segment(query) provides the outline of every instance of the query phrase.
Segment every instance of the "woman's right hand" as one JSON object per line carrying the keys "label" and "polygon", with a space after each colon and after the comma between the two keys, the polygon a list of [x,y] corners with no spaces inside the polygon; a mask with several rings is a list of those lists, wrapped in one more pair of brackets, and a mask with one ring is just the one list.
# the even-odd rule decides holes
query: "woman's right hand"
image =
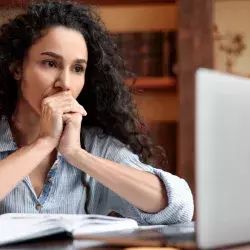
{"label": "woman's right hand", "polygon": [[61,137],[63,130],[63,114],[68,113],[79,113],[82,115],[86,114],[85,109],[74,99],[69,91],[62,91],[50,96],[43,99],[41,107],[40,128],[39,138],[48,139],[53,147],[57,146]]}

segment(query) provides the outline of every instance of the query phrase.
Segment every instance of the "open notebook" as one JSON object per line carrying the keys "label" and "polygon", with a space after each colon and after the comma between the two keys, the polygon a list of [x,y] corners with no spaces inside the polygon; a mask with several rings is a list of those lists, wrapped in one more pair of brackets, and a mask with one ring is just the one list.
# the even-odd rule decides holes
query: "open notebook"
{"label": "open notebook", "polygon": [[63,233],[74,239],[80,238],[84,238],[84,236],[100,233],[114,232],[134,229],[138,228],[138,223],[134,220],[126,218],[120,218],[98,215],[76,215],[54,214],[24,214],[8,213],[0,216],[0,245],[3,245],[13,243],[17,243],[25,241],[54,235],[63,234]]}

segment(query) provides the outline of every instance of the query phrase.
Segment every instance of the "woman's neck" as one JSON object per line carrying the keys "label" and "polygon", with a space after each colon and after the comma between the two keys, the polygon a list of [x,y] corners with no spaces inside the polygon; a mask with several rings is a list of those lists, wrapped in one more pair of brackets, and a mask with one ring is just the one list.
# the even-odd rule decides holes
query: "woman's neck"
{"label": "woman's neck", "polygon": [[40,118],[39,116],[29,104],[22,98],[18,101],[16,109],[13,115],[12,114],[11,124],[11,128],[13,136],[18,146],[20,147],[28,145],[35,141],[38,135],[39,135],[40,127]]}

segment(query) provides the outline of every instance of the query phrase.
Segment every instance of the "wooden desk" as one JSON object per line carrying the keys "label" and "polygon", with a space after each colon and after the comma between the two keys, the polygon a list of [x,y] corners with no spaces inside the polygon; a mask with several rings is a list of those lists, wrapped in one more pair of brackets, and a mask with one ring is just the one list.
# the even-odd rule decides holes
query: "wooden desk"
{"label": "wooden desk", "polygon": [[[148,247],[148,250],[160,250],[160,246],[162,246],[161,250],[167,250],[167,247],[171,248],[192,250],[197,249],[195,238],[195,233],[189,231],[185,231],[181,234],[171,234],[172,230],[169,231],[169,227],[166,227],[155,230],[141,230],[134,232],[120,233],[108,233],[110,239],[113,238],[122,239],[120,238],[127,240],[122,242],[126,244],[138,244],[139,241],[142,246],[144,243],[145,247],[138,247],[138,250],[145,250],[150,241],[150,247]],[[63,233],[55,236],[47,237],[43,239],[33,240],[29,242],[10,245],[0,247],[0,250],[4,249],[8,250],[27,249],[29,250],[34,249],[39,249],[44,250],[48,249],[57,250],[76,250],[85,249],[100,250],[104,250],[112,248],[112,250],[125,250],[125,248],[136,248],[130,245],[118,246],[103,244],[94,241],[80,240],[76,240],[70,239],[67,235]],[[250,241],[249,243],[220,248],[220,249],[241,250],[250,250]],[[194,226],[193,222],[190,222],[185,225],[181,225],[181,227],[189,228]],[[177,227],[173,226],[172,229]],[[104,236],[107,237],[107,234]],[[97,237],[100,238],[100,235]]]}
{"label": "wooden desk", "polygon": [[[112,250],[123,250],[127,247],[106,246],[96,247],[81,247],[76,244],[71,240],[52,240],[50,241],[41,241],[33,243],[26,243],[8,246],[6,246],[0,247],[0,250],[4,249],[9,250],[25,250],[23,249],[32,250],[38,250],[36,249],[46,250],[50,249],[55,250],[79,250],[83,249],[102,250],[106,250],[112,248]],[[192,246],[189,242],[189,244],[176,245],[174,246],[182,249],[195,249],[195,245],[193,244]]]}
{"label": "wooden desk", "polygon": [[70,250],[72,249],[76,250],[75,246],[73,245],[73,241],[69,240],[57,240],[53,241],[39,241],[35,243],[26,243],[13,245],[5,246],[0,247],[1,250],[3,249],[14,250],[21,249],[19,250],[26,249],[30,249],[28,250],[37,249],[42,249],[44,250],[49,249],[58,250],[56,249],[67,250],[65,249]]}
{"label": "wooden desk", "polygon": [[[107,244],[105,245],[91,246],[87,242],[87,246],[85,241],[80,241],[68,239],[46,239],[44,240],[34,240],[33,242],[16,244],[4,246],[0,246],[0,250],[4,249],[9,250],[19,250],[26,249],[30,250],[37,249],[45,250],[49,249],[56,250],[72,250],[89,249],[96,250],[104,250],[112,248],[112,250],[123,250],[126,248],[130,248],[128,247],[135,248],[132,246],[112,246]],[[180,249],[196,249],[196,245],[194,241],[180,240],[182,241],[175,241],[171,240],[168,245],[170,245],[167,247],[174,247]],[[159,247],[151,247],[147,250],[159,249]],[[145,247],[141,247],[139,248],[145,249]]]}
{"label": "wooden desk", "polygon": [[[18,245],[6,246],[0,247],[0,250],[4,249],[9,250],[25,250],[23,249],[32,250],[38,250],[36,249],[46,250],[50,249],[55,250],[83,250],[81,249],[88,250],[106,250],[112,248],[112,250],[123,250],[127,247],[106,246],[100,247],[82,247],[78,246],[71,240],[51,240],[49,241],[41,241],[33,243],[17,244]],[[186,250],[191,250],[197,249],[195,243],[196,242],[187,242],[177,243],[176,241],[176,244],[170,244],[169,247],[174,247],[177,249],[183,250],[188,249]],[[221,249],[228,250],[250,250],[250,243],[244,245],[228,247],[227,248],[223,248]],[[148,249],[149,250],[154,249],[153,247]],[[162,248],[162,250],[167,250],[166,248]]]}
{"label": "wooden desk", "polygon": [[[32,250],[38,250],[36,249],[46,250],[50,249],[55,250],[83,250],[81,249],[88,250],[106,250],[112,248],[112,250],[123,250],[127,247],[106,246],[100,247],[81,247],[74,244],[72,240],[52,240],[50,241],[41,241],[34,243],[16,244],[18,245],[6,246],[0,247],[0,250],[4,249],[9,250],[25,250],[23,249]],[[186,250],[191,250],[197,249],[195,243],[196,242],[187,242],[177,243],[176,241],[176,244],[170,244],[169,247],[174,247],[177,249],[183,250],[188,249]],[[250,243],[244,245],[228,247],[222,249],[226,250],[250,250]],[[167,250],[166,248],[162,248],[162,250]],[[153,249],[153,247],[148,249],[149,250]]]}

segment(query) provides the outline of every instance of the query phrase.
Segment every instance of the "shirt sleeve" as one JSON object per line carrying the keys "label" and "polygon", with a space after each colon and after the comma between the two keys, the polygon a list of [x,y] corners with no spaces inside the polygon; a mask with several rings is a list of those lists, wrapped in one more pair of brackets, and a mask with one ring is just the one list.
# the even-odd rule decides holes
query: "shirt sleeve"
{"label": "shirt sleeve", "polygon": [[[160,178],[164,184],[167,191],[168,201],[168,205],[163,210],[159,212],[154,214],[146,213],[135,207],[124,199],[119,196],[111,190],[106,190],[105,201],[106,212],[108,211],[112,211],[116,212],[125,217],[132,218],[136,220],[139,224],[146,225],[167,224],[171,224],[187,222],[191,221],[193,216],[194,210],[193,196],[189,187],[185,180],[167,172],[142,163],[137,155],[133,153],[126,147],[118,143],[116,143],[109,147],[108,147],[105,158],[113,161],[128,167],[134,168],[152,173]],[[104,205],[101,201],[100,205]]]}

